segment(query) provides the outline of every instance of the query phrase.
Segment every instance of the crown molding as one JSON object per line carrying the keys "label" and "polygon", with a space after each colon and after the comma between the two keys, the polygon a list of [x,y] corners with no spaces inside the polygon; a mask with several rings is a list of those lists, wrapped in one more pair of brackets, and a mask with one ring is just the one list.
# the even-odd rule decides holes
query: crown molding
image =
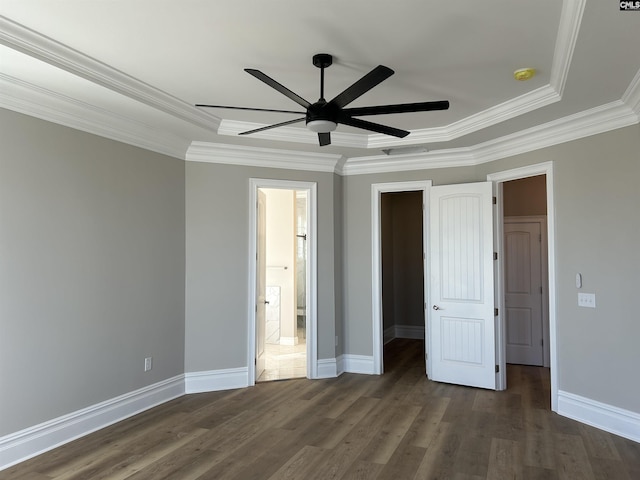
{"label": "crown molding", "polygon": [[0,15],[0,43],[8,47],[80,77],[180,119],[209,130],[214,130],[218,128],[220,119],[154,87],[132,77],[84,54],[9,19]]}
{"label": "crown molding", "polygon": [[474,146],[474,154],[478,164],[529,152],[629,126],[638,123],[638,116],[625,104],[619,100],[540,125]]}
{"label": "crown molding", "polygon": [[216,143],[193,141],[187,150],[185,157],[186,161],[273,168],[335,173],[338,162],[342,159],[342,155],[304,152],[287,150],[260,148]]}
{"label": "crown molding", "polygon": [[581,24],[586,3],[586,0],[564,0],[563,2],[552,66],[550,77],[550,84],[560,97],[563,95],[566,82]]}
{"label": "crown molding", "polygon": [[86,132],[173,157],[183,159],[189,141],[167,132],[162,132],[152,127],[86,103],[34,85],[4,74],[0,73],[0,107]]}
{"label": "crown molding", "polygon": [[472,166],[477,163],[473,154],[473,148],[467,147],[454,149],[440,150],[423,154],[399,155],[390,156],[384,155],[380,155],[365,157],[360,157],[348,159],[342,168],[340,173],[345,176],[419,170],[441,168]]}
{"label": "crown molding", "polygon": [[640,117],[630,106],[620,100],[519,132],[469,147],[446,150],[440,150],[423,154],[388,156],[382,155],[349,159],[341,169],[341,175],[353,175],[467,166],[473,166],[533,151],[639,123]]}
{"label": "crown molding", "polygon": [[640,117],[640,71],[639,69],[634,78],[625,92],[622,97],[622,101],[632,110]]}

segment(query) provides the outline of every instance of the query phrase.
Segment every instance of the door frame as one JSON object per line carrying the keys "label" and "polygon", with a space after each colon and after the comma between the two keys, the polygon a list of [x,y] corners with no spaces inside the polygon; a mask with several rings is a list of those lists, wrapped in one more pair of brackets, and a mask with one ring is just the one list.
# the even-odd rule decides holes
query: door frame
{"label": "door frame", "polygon": [[[429,194],[432,183],[431,179],[421,181],[414,181],[372,184],[371,193],[372,216],[371,220],[372,224],[372,315],[373,358],[372,374],[380,374],[384,373],[383,353],[384,349],[384,340],[382,314],[382,260],[381,237],[381,195],[385,193],[421,191],[423,196],[423,260],[424,276],[423,284],[425,303],[429,304],[428,292],[426,287],[429,276],[427,256],[427,250],[429,199]],[[425,339],[428,338],[427,323],[427,311],[425,307]],[[428,344],[425,340],[425,360],[428,355]],[[429,365],[427,361],[427,375],[429,375]]]}
{"label": "door frame", "polygon": [[503,182],[541,175],[546,175],[547,225],[547,263],[549,334],[549,349],[551,396],[551,411],[558,411],[558,376],[556,332],[557,328],[556,273],[555,238],[555,210],[553,184],[553,163],[549,161],[543,163],[487,174],[487,180],[493,182],[493,191],[496,198],[496,214],[494,224],[494,239],[498,256],[496,263],[495,281],[496,303],[498,311],[496,330],[497,360],[499,367],[499,372],[497,376],[497,389],[502,390],[507,389],[506,366],[506,323],[502,315],[505,310],[504,293],[504,236],[503,220],[504,216],[503,201]]}
{"label": "door frame", "polygon": [[256,318],[256,282],[257,267],[256,263],[257,235],[257,193],[260,188],[295,190],[305,190],[307,194],[307,256],[306,285],[307,289],[306,322],[307,378],[318,378],[317,339],[317,182],[309,182],[271,179],[249,178],[249,223],[248,282],[248,302],[247,375],[247,383],[249,387],[255,385]]}

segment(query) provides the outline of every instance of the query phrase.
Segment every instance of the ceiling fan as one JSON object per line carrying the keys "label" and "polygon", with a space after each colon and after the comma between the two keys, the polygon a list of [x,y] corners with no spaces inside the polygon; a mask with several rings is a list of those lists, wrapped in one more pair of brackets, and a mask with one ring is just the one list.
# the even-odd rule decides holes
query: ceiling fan
{"label": "ceiling fan", "polygon": [[449,101],[438,101],[349,108],[344,107],[395,73],[393,70],[383,65],[378,66],[328,102],[324,99],[324,69],[332,65],[333,57],[329,54],[315,54],[313,58],[313,65],[321,69],[320,82],[320,99],[312,104],[276,81],[259,70],[246,68],[245,71],[273,88],[306,109],[306,112],[270,109],[203,104],[196,104],[195,107],[221,108],[256,111],[300,114],[306,116],[291,120],[243,132],[239,135],[247,135],[304,121],[308,129],[318,133],[319,145],[324,146],[331,144],[330,132],[336,129],[338,123],[375,132],[402,138],[406,137],[411,132],[392,127],[355,118],[359,116],[444,110],[449,108]]}

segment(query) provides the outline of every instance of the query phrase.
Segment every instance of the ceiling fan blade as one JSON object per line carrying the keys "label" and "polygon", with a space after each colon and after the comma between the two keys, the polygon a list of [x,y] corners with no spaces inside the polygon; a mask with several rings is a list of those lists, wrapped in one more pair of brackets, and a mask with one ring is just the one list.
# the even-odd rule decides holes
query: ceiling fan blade
{"label": "ceiling fan blade", "polygon": [[256,133],[267,130],[288,125],[295,123],[304,121],[306,118],[304,117],[300,118],[267,126],[248,131],[242,132],[238,134],[241,135],[246,135]]}
{"label": "ceiling fan blade", "polygon": [[338,123],[376,132],[401,138],[406,137],[411,132],[395,128],[351,117],[344,113],[338,117]]}
{"label": "ceiling fan blade", "polygon": [[338,95],[328,103],[340,108],[344,107],[395,73],[393,70],[383,65],[379,65],[370,72],[357,81]]}
{"label": "ceiling fan blade", "polygon": [[309,102],[293,92],[259,70],[246,68],[245,71],[268,85],[297,103],[305,108],[309,108],[311,106],[310,102]]}
{"label": "ceiling fan blade", "polygon": [[390,114],[401,113],[420,112],[438,110],[447,110],[449,107],[449,101],[433,101],[431,102],[426,102],[402,104],[385,105],[355,108],[349,108],[342,110],[350,116],[362,116],[369,115]]}
{"label": "ceiling fan blade", "polygon": [[269,109],[258,108],[246,107],[226,106],[220,105],[200,104],[196,104],[195,107],[212,108],[220,108],[242,110],[257,111],[268,112],[283,113],[300,114],[304,115],[306,112],[291,111],[287,110]]}
{"label": "ceiling fan blade", "polygon": [[318,133],[319,145],[319,146],[323,146],[330,145],[331,143],[331,136],[329,132],[325,133]]}

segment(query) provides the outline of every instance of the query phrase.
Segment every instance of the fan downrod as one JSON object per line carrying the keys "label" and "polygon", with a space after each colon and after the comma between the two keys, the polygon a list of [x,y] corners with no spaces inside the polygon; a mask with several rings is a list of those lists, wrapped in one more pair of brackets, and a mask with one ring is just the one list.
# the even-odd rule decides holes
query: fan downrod
{"label": "fan downrod", "polygon": [[319,54],[317,54],[313,56],[313,65],[319,68],[323,69],[328,67],[333,64],[332,63],[332,55],[323,53]]}

